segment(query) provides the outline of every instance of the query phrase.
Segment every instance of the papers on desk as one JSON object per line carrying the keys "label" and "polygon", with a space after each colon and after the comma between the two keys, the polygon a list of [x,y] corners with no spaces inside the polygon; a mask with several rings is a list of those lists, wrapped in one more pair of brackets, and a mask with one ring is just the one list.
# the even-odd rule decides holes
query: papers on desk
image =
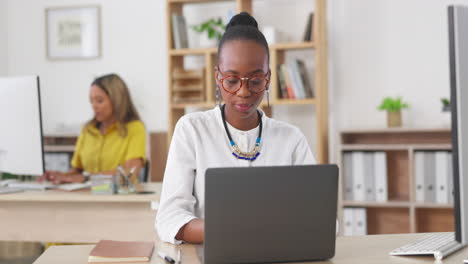
{"label": "papers on desk", "polygon": [[7,185],[7,189],[30,190],[37,190],[56,189],[66,191],[72,191],[90,188],[91,187],[91,183],[90,182],[82,183],[71,183],[61,184],[57,185],[52,183],[46,182],[38,183],[40,182],[11,182]]}
{"label": "papers on desk", "polygon": [[37,182],[12,182],[14,183],[9,183],[8,186],[10,188],[14,188],[28,190],[41,190],[52,189],[56,187],[56,185],[52,183],[44,182],[41,183]]}
{"label": "papers on desk", "polygon": [[13,188],[5,187],[0,187],[0,194],[4,194],[15,193],[24,191],[24,189]]}
{"label": "papers on desk", "polygon": [[90,253],[88,260],[89,263],[108,263],[131,262],[149,262],[151,258],[154,248],[154,242],[145,242],[125,241],[100,240]]}

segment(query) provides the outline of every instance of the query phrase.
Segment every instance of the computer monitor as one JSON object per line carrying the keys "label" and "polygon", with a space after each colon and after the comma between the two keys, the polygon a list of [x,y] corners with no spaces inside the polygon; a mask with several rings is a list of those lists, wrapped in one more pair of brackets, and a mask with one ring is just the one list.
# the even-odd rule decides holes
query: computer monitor
{"label": "computer monitor", "polygon": [[27,77],[0,77],[0,122],[1,126],[0,131],[0,172],[4,172],[21,175],[31,175],[35,176],[44,174],[43,142],[42,129],[39,77],[35,76],[29,76]]}
{"label": "computer monitor", "polygon": [[451,93],[452,129],[452,141],[454,180],[455,233],[455,239],[462,244],[468,244],[468,151],[468,48],[468,7],[464,6],[449,6],[448,10],[449,32],[450,83]]}

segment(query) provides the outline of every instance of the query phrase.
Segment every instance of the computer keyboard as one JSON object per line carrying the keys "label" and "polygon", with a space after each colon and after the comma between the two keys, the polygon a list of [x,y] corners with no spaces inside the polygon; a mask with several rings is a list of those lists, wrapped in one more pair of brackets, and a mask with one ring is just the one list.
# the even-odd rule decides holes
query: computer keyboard
{"label": "computer keyboard", "polygon": [[449,232],[447,233],[439,233],[428,235],[412,243],[405,245],[390,252],[390,255],[434,255],[435,260],[441,260],[445,257],[454,252],[460,249],[464,246],[455,240],[454,232]]}

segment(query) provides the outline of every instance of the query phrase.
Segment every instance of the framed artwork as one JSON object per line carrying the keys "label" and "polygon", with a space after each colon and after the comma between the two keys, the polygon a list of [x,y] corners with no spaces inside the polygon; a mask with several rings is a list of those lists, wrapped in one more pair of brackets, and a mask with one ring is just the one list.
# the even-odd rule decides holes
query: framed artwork
{"label": "framed artwork", "polygon": [[51,60],[76,59],[91,59],[101,57],[100,6],[83,6],[81,7],[59,7],[46,9],[46,29],[47,33],[46,40],[47,57]]}

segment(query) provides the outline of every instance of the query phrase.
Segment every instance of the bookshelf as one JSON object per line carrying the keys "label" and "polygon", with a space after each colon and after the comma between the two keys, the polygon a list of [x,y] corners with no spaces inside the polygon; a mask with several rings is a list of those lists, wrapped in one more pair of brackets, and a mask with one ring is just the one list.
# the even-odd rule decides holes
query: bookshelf
{"label": "bookshelf", "polygon": [[[366,214],[367,234],[413,233],[426,232],[443,232],[454,231],[453,203],[419,202],[416,198],[415,153],[421,151],[451,151],[451,134],[449,130],[439,129],[412,129],[396,128],[394,129],[347,131],[340,132],[340,173],[339,198],[339,210],[338,214],[341,228],[345,226],[344,217],[344,208],[366,208]],[[375,151],[384,152],[386,156],[386,176],[388,200],[380,202],[374,201],[357,201],[344,199],[346,175],[344,154],[352,152],[373,152]],[[340,233],[343,234],[343,228]]]}
{"label": "bookshelf", "polygon": [[[310,0],[314,11],[313,22],[313,41],[302,42],[280,43],[270,45],[270,66],[272,74],[270,84],[270,108],[264,102],[261,106],[268,116],[272,116],[272,109],[277,105],[314,105],[316,112],[316,131],[315,135],[317,144],[316,158],[319,163],[328,163],[328,97],[326,19],[326,0]],[[217,48],[189,48],[175,49],[172,27],[172,14],[182,15],[184,4],[231,2],[235,3],[237,13],[246,11],[255,16],[253,5],[254,0],[167,0],[167,36],[168,58],[168,82],[169,112],[168,141],[170,142],[176,123],[185,113],[185,109],[191,107],[209,109],[215,106],[215,82],[214,69],[216,62]],[[298,99],[284,99],[280,98],[278,79],[278,65],[286,62],[286,52],[303,49],[314,53],[314,76],[312,85],[314,92],[314,98]],[[173,91],[172,73],[178,68],[184,68],[184,56],[203,56],[205,75],[204,101],[187,103],[174,102]]]}

